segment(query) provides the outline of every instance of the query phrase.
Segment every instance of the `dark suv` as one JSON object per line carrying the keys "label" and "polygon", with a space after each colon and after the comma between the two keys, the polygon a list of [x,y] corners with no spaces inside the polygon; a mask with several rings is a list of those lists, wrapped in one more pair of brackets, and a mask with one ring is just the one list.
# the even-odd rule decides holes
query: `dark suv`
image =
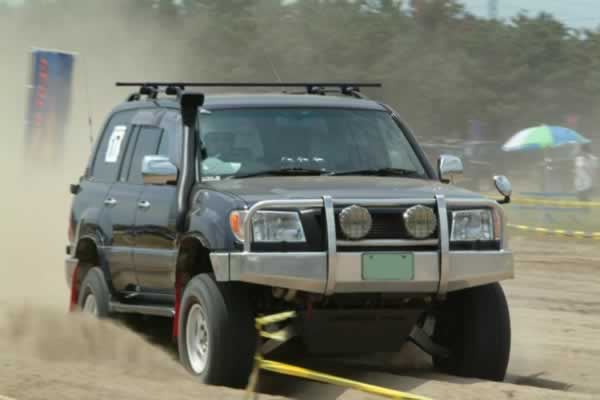
{"label": "dark suv", "polygon": [[[390,107],[362,96],[359,84],[184,84],[153,83],[136,85],[140,88],[109,114],[80,182],[70,187],[73,194],[66,273],[71,290],[71,306],[104,318],[119,314],[143,314],[171,318],[182,364],[204,383],[242,387],[247,382],[257,344],[254,318],[289,309],[298,314],[291,328],[308,353],[337,354],[396,351],[409,339],[433,356],[435,366],[452,374],[498,380],[504,379],[510,351],[510,324],[507,303],[498,281],[513,277],[512,255],[505,240],[503,211],[499,204],[510,199],[510,182],[500,175],[493,179],[504,200],[495,201],[448,184],[463,171],[459,157],[440,156],[435,172],[407,127]],[[206,95],[186,90],[193,86],[275,86],[303,88],[297,93]]]}

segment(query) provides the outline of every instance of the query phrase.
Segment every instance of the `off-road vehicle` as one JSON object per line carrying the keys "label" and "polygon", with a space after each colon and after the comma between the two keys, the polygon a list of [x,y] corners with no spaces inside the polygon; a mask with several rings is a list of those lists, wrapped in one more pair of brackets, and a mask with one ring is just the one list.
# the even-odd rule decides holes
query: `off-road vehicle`
{"label": "off-road vehicle", "polygon": [[[82,176],[70,189],[74,196],[70,215],[65,277],[71,288],[71,306],[103,318],[130,313],[170,317],[182,364],[203,383],[241,387],[246,384],[258,343],[254,318],[286,310],[297,311],[292,330],[307,354],[350,354],[398,351],[409,339],[431,355],[435,366],[450,374],[502,381],[509,361],[510,335],[509,310],[499,281],[513,277],[513,260],[505,238],[505,222],[501,204],[510,200],[510,184],[504,176],[493,177],[502,197],[496,201],[454,186],[454,179],[463,171],[460,158],[441,155],[434,171],[406,124],[388,105],[366,98],[360,88],[379,84],[331,83],[302,83],[194,84],[190,83],[117,83],[139,88],[109,114]],[[206,95],[191,87],[281,87],[292,92]]]}

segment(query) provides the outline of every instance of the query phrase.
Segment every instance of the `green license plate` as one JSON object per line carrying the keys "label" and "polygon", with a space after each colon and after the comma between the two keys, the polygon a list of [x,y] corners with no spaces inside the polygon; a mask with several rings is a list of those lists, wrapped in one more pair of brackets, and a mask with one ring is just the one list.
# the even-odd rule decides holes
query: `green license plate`
{"label": "green license plate", "polygon": [[362,256],[362,276],[363,280],[392,280],[409,281],[414,279],[414,257],[412,253],[364,253]]}

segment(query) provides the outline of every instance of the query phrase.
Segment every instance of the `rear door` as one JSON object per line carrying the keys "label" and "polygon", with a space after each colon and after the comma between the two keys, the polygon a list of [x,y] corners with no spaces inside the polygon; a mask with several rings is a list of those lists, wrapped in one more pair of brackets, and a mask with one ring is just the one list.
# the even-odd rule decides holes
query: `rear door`
{"label": "rear door", "polygon": [[105,209],[104,202],[112,185],[116,181],[121,157],[114,162],[106,162],[106,154],[110,144],[114,149],[115,143],[110,143],[112,133],[118,125],[125,127],[125,134],[122,138],[126,143],[129,138],[126,130],[135,112],[131,111],[121,111],[110,116],[95,148],[95,152],[92,156],[84,177],[80,183],[80,190],[74,199],[73,208],[73,218],[75,223],[79,225],[78,237],[88,236],[93,237],[106,237],[110,235],[110,226],[104,224],[102,219]]}
{"label": "rear door", "polygon": [[[149,184],[144,186],[136,216],[136,245],[134,253],[134,258],[138,281],[143,292],[173,290],[173,280],[171,274],[175,271],[176,249],[175,241],[176,195],[176,185],[153,185]],[[165,115],[161,123],[162,131],[158,154],[168,156],[175,165],[179,167],[179,154],[178,150],[181,144],[179,112],[171,111]],[[135,166],[137,174],[141,180],[141,165]],[[147,153],[151,155],[157,153]]]}

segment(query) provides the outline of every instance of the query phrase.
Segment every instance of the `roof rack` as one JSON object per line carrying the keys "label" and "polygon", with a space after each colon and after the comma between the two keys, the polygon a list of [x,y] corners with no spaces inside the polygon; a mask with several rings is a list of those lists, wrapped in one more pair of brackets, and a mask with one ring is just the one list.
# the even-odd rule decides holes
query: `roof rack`
{"label": "roof rack", "polygon": [[[302,92],[288,92],[291,94],[313,94],[324,95],[331,92],[341,93],[341,94],[358,98],[366,98],[360,93],[360,89],[364,87],[382,87],[381,83],[332,82],[116,82],[116,86],[121,87],[140,87],[139,91],[135,92],[128,96],[127,101],[135,101],[140,99],[141,95],[145,95],[150,99],[156,99],[158,93],[164,93],[168,95],[174,95],[179,98],[186,87],[242,87],[246,88],[255,87],[298,87],[306,89]],[[335,88],[338,90],[331,90]]]}

